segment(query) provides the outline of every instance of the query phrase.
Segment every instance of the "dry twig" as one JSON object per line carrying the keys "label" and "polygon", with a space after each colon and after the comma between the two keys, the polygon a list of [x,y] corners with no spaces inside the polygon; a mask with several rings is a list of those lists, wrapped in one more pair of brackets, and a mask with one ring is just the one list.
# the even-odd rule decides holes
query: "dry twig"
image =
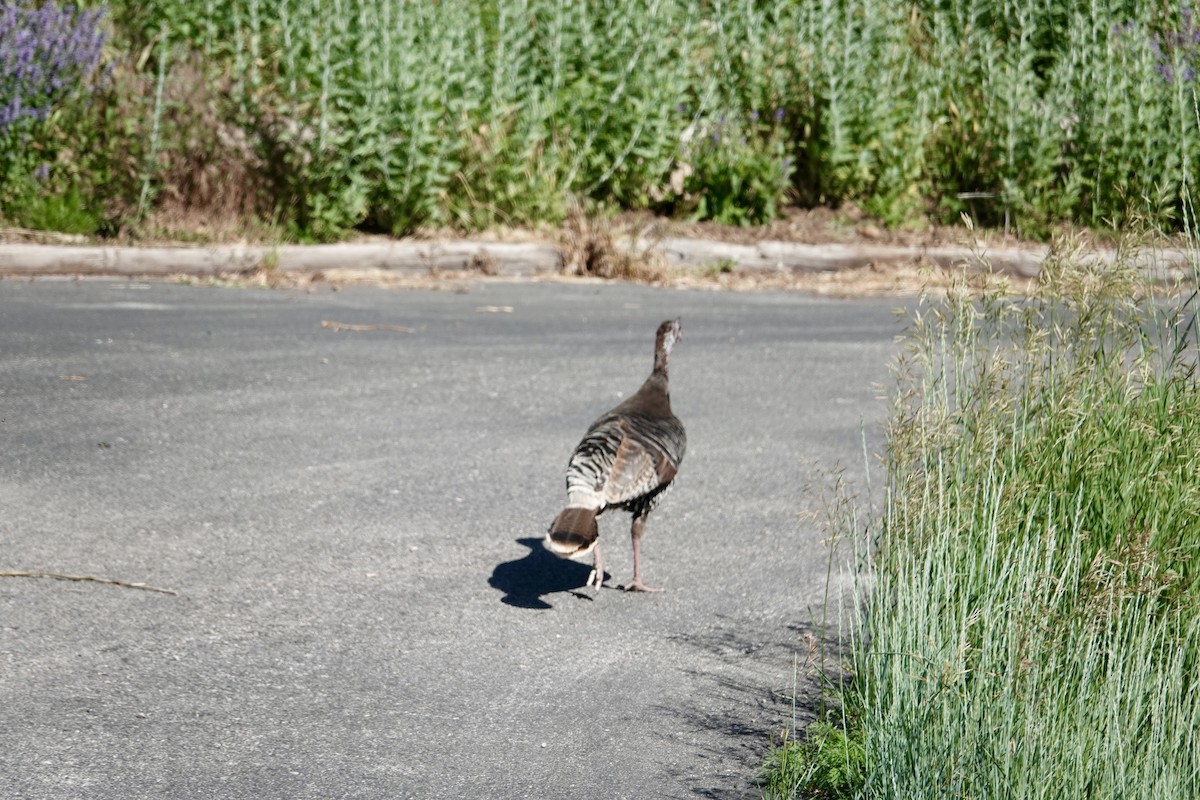
{"label": "dry twig", "polygon": [[0,578],[11,577],[42,578],[52,578],[58,580],[82,582],[91,582],[117,586],[124,588],[143,590],[177,596],[178,592],[174,590],[163,588],[140,582],[128,582],[114,579],[91,576],[77,575],[38,571],[0,571]]}
{"label": "dry twig", "polygon": [[416,332],[414,328],[399,325],[377,324],[372,324],[368,325],[358,324],[343,323],[330,320],[324,320],[320,323],[322,328],[338,331],[372,331],[376,330],[387,331],[402,333],[411,333]]}

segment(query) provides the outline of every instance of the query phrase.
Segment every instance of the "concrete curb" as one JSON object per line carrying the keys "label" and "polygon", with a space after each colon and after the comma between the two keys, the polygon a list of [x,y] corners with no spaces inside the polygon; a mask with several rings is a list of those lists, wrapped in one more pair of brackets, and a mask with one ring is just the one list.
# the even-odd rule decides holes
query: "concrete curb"
{"label": "concrete curb", "polygon": [[[483,274],[522,277],[560,273],[565,262],[564,252],[556,245],[541,243],[454,241],[345,243],[324,245],[160,247],[118,247],[75,245],[0,244],[0,276],[102,275],[107,276],[152,276],[183,275],[209,277],[242,274],[264,268],[313,275],[356,268],[395,274],[423,274],[433,271],[477,271]],[[806,244],[771,240],[745,245],[706,240],[677,238],[641,239],[622,244],[628,250],[661,254],[669,267],[686,270],[718,269],[754,273],[787,272],[804,274],[859,268],[876,265],[932,264],[946,269],[965,265],[1025,277],[1037,277],[1050,250],[1044,247],[1018,248],[914,247],[860,244]],[[1168,279],[1190,272],[1188,252],[1180,250],[1145,250],[1133,254],[1137,264],[1155,278]],[[1095,251],[1084,256],[1110,263],[1118,256],[1112,251]]]}
{"label": "concrete curb", "polygon": [[876,265],[930,263],[945,268],[963,265],[982,266],[981,254],[997,271],[1030,277],[1037,275],[1048,248],[1024,249],[1011,248],[979,252],[963,247],[917,247],[888,245],[828,244],[817,245],[778,241],[763,241],[750,246],[702,240],[671,238],[654,242],[639,240],[639,249],[659,249],[672,266],[703,268],[731,264],[741,271],[811,273],[861,268]]}
{"label": "concrete curb", "polygon": [[299,273],[318,273],[335,269],[358,268],[400,273],[423,273],[432,270],[469,270],[518,276],[559,271],[563,258],[558,248],[548,245],[517,243],[454,242],[409,243],[396,242],[317,245],[169,247],[125,247],[12,244],[0,245],[0,275],[19,276],[65,275],[159,276],[180,274],[201,277],[240,274],[266,268]]}
{"label": "concrete curb", "polygon": [[[732,264],[737,270],[747,272],[773,272],[812,273],[861,268],[873,265],[899,265],[930,264],[945,269],[964,267],[981,269],[989,267],[995,272],[1028,278],[1037,277],[1051,252],[1049,247],[995,247],[984,245],[974,248],[959,246],[938,246],[932,247],[856,244],[826,244],[814,245],[791,242],[767,241],[746,245],[691,239],[663,239],[655,241],[639,240],[638,247],[644,249],[658,248],[672,266],[702,268]],[[1182,249],[1144,249],[1122,254],[1112,250],[1085,251],[1080,257],[1111,265],[1119,258],[1128,258],[1148,275],[1161,281],[1191,274],[1190,259],[1195,257]]]}

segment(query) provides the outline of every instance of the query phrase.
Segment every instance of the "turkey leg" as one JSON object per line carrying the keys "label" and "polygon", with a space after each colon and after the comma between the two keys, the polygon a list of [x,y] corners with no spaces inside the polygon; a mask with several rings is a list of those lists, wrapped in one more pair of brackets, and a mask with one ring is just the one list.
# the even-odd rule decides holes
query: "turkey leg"
{"label": "turkey leg", "polygon": [[633,553],[633,580],[624,587],[627,591],[650,592],[661,592],[665,589],[646,585],[641,578],[640,555],[640,541],[644,533],[646,516],[637,516],[633,519],[631,530]]}
{"label": "turkey leg", "polygon": [[593,548],[594,560],[594,567],[589,576],[585,586],[590,587],[594,584],[598,593],[604,580],[604,568],[599,546],[597,543]]}

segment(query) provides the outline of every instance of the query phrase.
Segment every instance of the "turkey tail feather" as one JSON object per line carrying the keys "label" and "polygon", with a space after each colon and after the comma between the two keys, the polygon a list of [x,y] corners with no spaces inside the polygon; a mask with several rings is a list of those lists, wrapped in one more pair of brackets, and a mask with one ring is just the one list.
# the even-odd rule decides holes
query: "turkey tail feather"
{"label": "turkey tail feather", "polygon": [[569,507],[560,512],[553,522],[545,538],[545,546],[552,552],[562,557],[575,558],[586,554],[592,550],[598,539],[598,529],[595,509]]}

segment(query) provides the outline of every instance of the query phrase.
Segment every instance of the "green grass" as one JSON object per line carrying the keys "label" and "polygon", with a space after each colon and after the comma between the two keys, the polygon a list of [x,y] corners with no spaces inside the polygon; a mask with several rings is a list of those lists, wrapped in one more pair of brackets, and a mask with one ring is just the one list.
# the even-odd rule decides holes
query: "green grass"
{"label": "green grass", "polygon": [[[893,225],[920,225],[969,213],[981,222],[1039,236],[1065,220],[1104,228],[1138,218],[1167,231],[1183,227],[1180,186],[1196,169],[1200,148],[1194,92],[1200,59],[1196,20],[1186,0],[1095,0],[1083,5],[1062,0],[866,0],[626,0],[618,4],[548,0],[271,0],[157,0],[137,4],[114,0],[106,62],[113,71],[89,106],[61,115],[0,156],[11,186],[49,163],[53,181],[29,184],[48,194],[74,187],[105,230],[135,229],[156,212],[173,210],[250,215],[306,238],[333,239],[356,227],[401,233],[429,225],[472,229],[499,223],[559,222],[577,200],[740,224],[767,222],[790,199],[805,205],[854,202]],[[18,223],[27,212],[25,195],[0,193],[0,214]]]}
{"label": "green grass", "polygon": [[[851,647],[853,678],[840,690],[841,713],[771,755],[773,779],[789,776],[774,797],[1154,798],[1200,796],[1200,745],[1193,733],[1200,721],[1200,584],[1195,580],[1200,539],[1200,389],[1196,379],[1195,295],[1153,299],[1127,261],[1105,270],[1065,253],[1048,272],[1032,301],[987,292],[980,300],[961,292],[917,312],[897,374],[898,391],[887,435],[887,487]],[[832,760],[848,765],[829,780],[819,766]]]}

